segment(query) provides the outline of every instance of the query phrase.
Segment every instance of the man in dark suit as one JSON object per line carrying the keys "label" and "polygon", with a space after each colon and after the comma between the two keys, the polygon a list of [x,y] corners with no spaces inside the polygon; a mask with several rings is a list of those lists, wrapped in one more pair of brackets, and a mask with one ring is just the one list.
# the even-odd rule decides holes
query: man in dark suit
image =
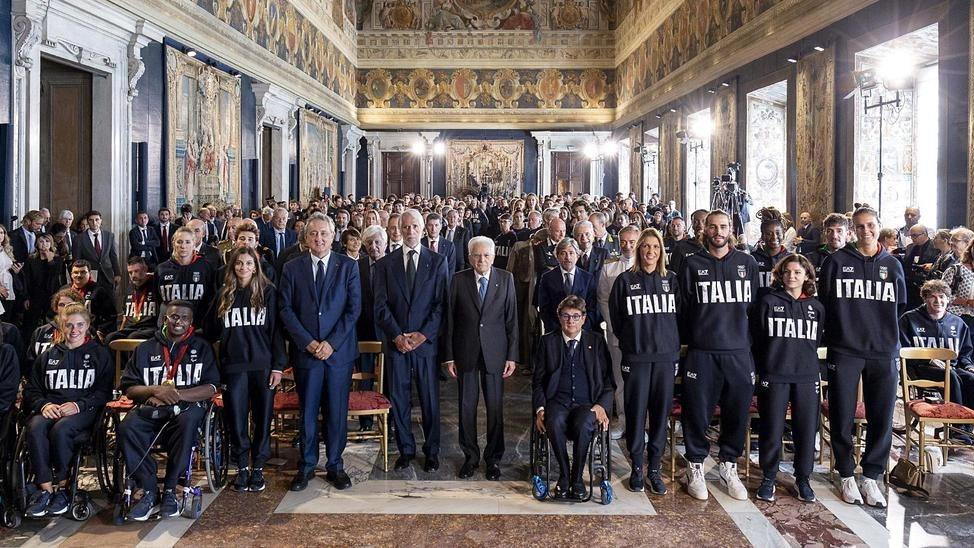
{"label": "man in dark suit", "polygon": [[578,244],[572,238],[564,238],[556,245],[556,255],[559,266],[542,275],[536,287],[535,302],[539,309],[539,317],[542,321],[544,333],[558,330],[557,306],[567,295],[575,295],[581,297],[593,313],[586,316],[584,327],[591,331],[596,324],[594,311],[597,305],[596,294],[596,282],[591,274],[577,267],[579,252]]}
{"label": "man in dark suit", "polygon": [[504,454],[503,412],[503,380],[513,374],[518,354],[517,309],[513,276],[504,270],[492,267],[495,250],[494,241],[478,235],[469,241],[469,256],[473,268],[460,271],[452,280],[447,308],[444,359],[449,373],[458,380],[460,413],[459,438],[466,459],[459,472],[460,479],[470,478],[480,462],[477,429],[477,407],[480,396],[479,391],[483,388],[487,422],[487,441],[484,453],[487,480],[497,481],[500,476],[499,464]]}
{"label": "man in dark suit", "polygon": [[456,271],[459,272],[471,267],[468,256],[468,243],[471,238],[471,234],[460,222],[460,214],[458,210],[454,209],[450,209],[445,213],[446,221],[446,226],[442,229],[441,234],[446,240],[452,242],[457,253],[456,254]]}
{"label": "man in dark suit", "polygon": [[456,256],[456,249],[453,242],[441,237],[442,221],[442,217],[438,214],[434,212],[427,214],[425,222],[425,234],[420,243],[432,251],[445,257],[448,270],[448,274],[452,279],[452,275],[456,270],[457,259]]}
{"label": "man in dark suit", "polygon": [[447,297],[448,270],[445,257],[419,245],[424,220],[418,210],[405,210],[400,220],[404,246],[380,260],[376,265],[373,282],[376,320],[382,339],[389,381],[393,420],[399,456],[395,464],[396,471],[407,468],[416,454],[416,444],[411,428],[411,379],[415,375],[421,409],[424,437],[425,471],[432,472],[439,468],[440,425],[439,420],[439,372],[436,361],[443,314]]}
{"label": "man in dark suit", "polygon": [[805,211],[800,214],[799,225],[794,243],[796,253],[805,254],[809,253],[817,249],[821,244],[821,231],[812,221],[810,213]]}
{"label": "man in dark suit", "polygon": [[618,238],[607,231],[606,225],[608,221],[606,214],[600,211],[597,211],[590,214],[588,220],[592,223],[594,236],[594,246],[600,248],[605,248],[608,252],[610,256],[618,256],[620,253],[620,243]]}
{"label": "man in dark suit", "polygon": [[330,252],[335,229],[333,222],[324,215],[313,215],[306,224],[305,243],[310,252],[285,263],[280,285],[281,319],[291,339],[291,363],[294,369],[295,382],[301,404],[300,457],[298,471],[290,486],[291,491],[300,491],[306,488],[318,462],[319,410],[324,418],[324,431],[327,457],[326,480],[339,490],[349,488],[352,482],[344,471],[342,455],[346,444],[348,401],[354,362],[358,355],[356,325],[361,305],[361,285],[358,266],[351,258]]}
{"label": "man in dark suit", "polygon": [[218,249],[204,241],[206,234],[206,226],[204,222],[198,218],[194,218],[186,223],[187,227],[193,230],[196,249],[196,253],[204,258],[215,270],[223,267],[223,259]]}
{"label": "man in dark suit", "polygon": [[40,232],[42,224],[42,218],[39,212],[35,210],[31,210],[23,217],[22,226],[14,230],[10,231],[9,235],[13,251],[13,258],[15,262],[25,264],[30,254],[34,252],[34,246],[37,236]]}
{"label": "man in dark suit", "polygon": [[923,301],[920,295],[920,288],[926,280],[929,269],[939,256],[939,252],[934,246],[927,229],[924,225],[917,223],[909,228],[908,235],[911,242],[906,248],[903,260],[903,268],[907,284],[907,309],[913,309],[922,305]]}
{"label": "man in dark suit", "polygon": [[151,270],[158,262],[157,255],[157,251],[160,246],[159,237],[155,230],[148,226],[148,214],[144,211],[139,211],[136,215],[136,225],[129,231],[129,241],[130,247],[129,258],[134,257],[142,257]]}
{"label": "man in dark suit", "polygon": [[579,255],[578,266],[593,275],[596,282],[600,277],[604,263],[609,254],[608,249],[594,246],[594,232],[592,222],[583,220],[576,223],[573,229],[574,237],[579,246]]}
{"label": "man in dark suit", "polygon": [[[379,225],[372,225],[365,229],[362,236],[364,252],[358,262],[359,269],[362,286],[362,305],[357,327],[359,341],[375,341],[380,340],[376,326],[374,308],[374,292],[372,283],[377,262],[386,255],[386,232]],[[374,355],[368,354],[361,354],[359,362],[359,369],[363,372],[370,373],[374,371]],[[360,429],[364,431],[371,430],[373,425],[373,417],[364,416],[360,417]],[[363,381],[359,383],[359,390],[372,390],[374,381]]]}
{"label": "man in dark suit", "polygon": [[158,218],[159,222],[155,229],[159,239],[159,246],[157,250],[157,258],[160,263],[170,259],[172,252],[172,238],[177,228],[175,224],[171,223],[172,215],[170,208],[163,207],[158,210]]}
{"label": "man in dark suit", "polygon": [[93,266],[93,271],[97,273],[97,284],[113,293],[115,288],[121,281],[121,271],[119,266],[115,238],[113,233],[101,229],[102,219],[100,212],[93,210],[85,214],[88,230],[76,236],[72,253],[73,258],[86,260]]}
{"label": "man in dark suit", "polygon": [[[610,356],[603,336],[581,329],[586,313],[586,303],[579,297],[571,295],[560,302],[557,309],[559,328],[543,336],[536,355],[532,386],[532,405],[535,411],[535,427],[548,437],[559,471],[555,492],[556,497],[582,499],[586,493],[582,478],[590,442],[597,422],[607,429],[609,422],[606,410],[611,406],[615,386],[610,367]],[[573,458],[569,466],[567,440],[574,441]]]}
{"label": "man in dark suit", "polygon": [[538,279],[545,273],[558,267],[558,261],[555,251],[557,244],[566,236],[566,226],[565,221],[557,217],[553,217],[546,226],[548,237],[542,244],[533,246],[535,255],[533,259]]}
{"label": "man in dark suit", "polygon": [[280,258],[285,249],[293,245],[297,242],[297,236],[295,230],[287,228],[288,211],[284,208],[276,208],[271,219],[270,228],[261,233],[259,242],[261,246],[270,250],[273,254],[275,262]]}

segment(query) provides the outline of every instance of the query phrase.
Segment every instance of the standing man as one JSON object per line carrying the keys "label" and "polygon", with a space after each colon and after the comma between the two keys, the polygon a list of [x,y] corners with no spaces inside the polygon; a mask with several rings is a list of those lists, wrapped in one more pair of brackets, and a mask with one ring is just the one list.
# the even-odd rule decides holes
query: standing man
{"label": "standing man", "polygon": [[576,295],[585,300],[587,309],[594,311],[586,316],[584,328],[592,331],[597,322],[596,282],[591,274],[577,267],[579,252],[577,243],[572,238],[562,238],[556,246],[558,266],[542,275],[536,286],[535,301],[539,311],[539,317],[543,325],[544,333],[558,330],[557,307],[567,295]]}
{"label": "standing man", "polygon": [[720,480],[732,498],[746,501],[748,494],[738,475],[737,461],[746,447],[746,430],[753,393],[754,371],[748,320],[759,285],[757,265],[754,258],[735,249],[732,240],[733,227],[730,216],[721,210],[709,212],[706,218],[701,250],[686,256],[678,285],[683,295],[689,349],[683,373],[683,423],[686,445],[688,493],[695,499],[707,500],[708,492],[704,477],[703,462],[710,452],[707,430],[714,414],[715,403],[720,405],[719,466]]}
{"label": "standing man", "polygon": [[[921,215],[919,208],[915,206],[910,206],[905,209],[904,214],[904,219],[905,225],[897,230],[897,243],[900,250],[904,249],[911,243],[909,237],[910,229],[919,222]],[[895,250],[887,250],[892,252]]]}
{"label": "standing man", "polygon": [[806,255],[814,250],[820,245],[821,237],[821,232],[818,227],[813,224],[810,212],[804,211],[800,213],[799,222],[799,227],[797,232],[797,236],[794,241],[795,248],[795,252],[801,254]]}
{"label": "standing man", "polygon": [[465,460],[458,475],[461,479],[470,478],[479,464],[479,452],[477,429],[477,407],[480,396],[479,391],[483,388],[487,422],[487,441],[484,453],[487,480],[497,481],[500,476],[499,464],[504,454],[503,412],[503,380],[513,374],[518,353],[517,310],[513,277],[508,271],[493,267],[495,243],[487,237],[477,236],[469,240],[468,253],[472,268],[459,272],[452,280],[447,308],[444,359],[449,374],[458,380],[460,414],[459,437]]}
{"label": "standing man", "polygon": [[13,259],[18,263],[26,264],[29,255],[34,253],[35,249],[35,243],[37,235],[41,233],[42,223],[42,218],[39,212],[35,210],[31,210],[24,216],[21,227],[14,230],[10,231],[9,236],[13,250]]}
{"label": "standing man", "polygon": [[[386,254],[386,232],[381,226],[371,225],[364,230],[362,235],[363,245],[363,255],[358,261],[359,272],[362,285],[362,301],[361,312],[357,324],[358,341],[380,341],[376,326],[374,310],[374,297],[373,282],[376,265]],[[371,354],[361,354],[359,360],[359,370],[366,373],[374,372],[375,356]],[[373,425],[373,417],[362,415],[360,419],[360,431],[366,431],[371,430]],[[373,388],[373,380],[359,382],[358,390],[369,390]]]}
{"label": "standing man", "polygon": [[217,248],[209,244],[204,240],[206,233],[206,226],[204,222],[197,217],[187,222],[185,226],[191,229],[194,235],[195,249],[195,253],[203,258],[212,266],[215,271],[223,266],[223,258]]}
{"label": "standing man", "polygon": [[603,266],[610,252],[605,248],[593,246],[595,237],[592,222],[585,220],[581,220],[574,225],[573,232],[574,237],[579,247],[579,255],[578,266],[593,275],[594,280],[599,280]]}
{"label": "standing man", "polygon": [[923,302],[920,295],[920,289],[926,280],[929,270],[937,259],[939,252],[934,246],[927,229],[924,225],[917,223],[909,229],[909,236],[911,243],[906,247],[903,265],[907,286],[907,308],[911,310],[920,306]]}
{"label": "standing man", "polygon": [[293,229],[287,228],[288,216],[288,210],[282,207],[275,209],[270,222],[270,228],[261,233],[259,240],[261,246],[270,250],[273,254],[273,262],[280,266],[280,262],[281,256],[285,249],[293,245],[297,242],[297,235]]}
{"label": "standing man", "polygon": [[346,444],[348,401],[354,362],[358,355],[356,325],[361,305],[361,286],[358,267],[354,260],[332,251],[332,241],[335,236],[334,221],[322,214],[313,214],[306,223],[304,241],[310,251],[284,264],[280,290],[281,319],[291,339],[291,358],[301,409],[300,446],[301,450],[298,471],[290,486],[291,491],[304,491],[318,464],[319,410],[324,418],[324,435],[327,456],[326,480],[340,491],[351,486],[350,478],[344,471],[342,455]]}
{"label": "standing man", "polygon": [[[835,466],[841,477],[841,496],[846,503],[865,503],[871,506],[886,507],[886,501],[879,484],[886,470],[892,441],[892,424],[898,377],[896,359],[899,348],[898,320],[906,311],[906,285],[901,263],[878,243],[880,224],[877,211],[865,206],[854,212],[853,222],[857,240],[832,254],[822,266],[819,287],[820,300],[826,309],[823,345],[828,348],[829,418],[833,434],[832,445],[835,456]],[[856,466],[853,456],[852,433],[860,380],[867,389],[862,392],[868,426],[865,448],[860,460],[863,478],[858,487],[854,475]]]}
{"label": "standing man", "polygon": [[85,214],[88,230],[80,235],[75,239],[72,254],[73,258],[87,260],[93,267],[93,271],[97,273],[97,284],[113,294],[115,288],[121,281],[121,271],[119,266],[114,233],[101,229],[102,219],[100,212],[92,210]]}
{"label": "standing man", "polygon": [[435,253],[439,253],[445,257],[449,276],[455,272],[457,263],[456,249],[452,241],[447,240],[441,236],[442,218],[439,214],[433,212],[426,215],[425,226],[426,232],[421,241],[422,245],[428,248]]}
{"label": "standing man", "polygon": [[452,243],[457,251],[456,262],[456,271],[459,272],[471,267],[468,256],[468,243],[471,239],[471,234],[467,229],[460,221],[460,212],[456,209],[450,209],[444,214],[447,222],[446,226],[442,229],[441,234],[444,238]]}
{"label": "standing man", "polygon": [[806,254],[806,256],[816,269],[816,277],[818,278],[820,274],[822,266],[827,258],[840,249],[846,246],[849,232],[849,220],[844,214],[836,213],[830,213],[823,221],[823,235],[824,240],[822,244],[812,251]]}
{"label": "standing man", "polygon": [[593,246],[607,249],[610,256],[617,256],[620,252],[620,243],[617,237],[609,233],[606,227],[608,221],[605,212],[597,211],[590,214],[588,220],[592,223],[595,241]]}
{"label": "standing man", "polygon": [[157,228],[159,239],[159,245],[157,254],[157,258],[159,263],[166,261],[171,257],[172,251],[172,237],[176,227],[171,222],[172,212],[167,208],[163,207],[158,210],[158,214],[159,224]]}
{"label": "standing man", "polygon": [[425,440],[423,449],[426,459],[424,470],[430,473],[439,469],[440,422],[439,417],[439,373],[436,362],[441,327],[447,296],[448,267],[445,257],[422,246],[420,240],[424,223],[421,213],[413,208],[403,212],[400,220],[404,246],[377,262],[374,281],[376,322],[382,338],[388,374],[396,441],[399,453],[394,468],[398,471],[409,467],[416,454],[416,443],[411,428],[411,382],[415,377],[422,414],[422,423]]}
{"label": "standing man", "polygon": [[386,253],[391,253],[401,248],[403,244],[400,224],[401,214],[393,213],[389,216],[386,226],[387,239],[388,241]]}
{"label": "standing man", "polygon": [[130,247],[129,258],[136,257],[143,258],[150,267],[150,269],[158,263],[157,256],[157,250],[161,244],[155,231],[148,226],[148,214],[144,211],[139,211],[136,215],[136,225],[129,231],[129,241]]}

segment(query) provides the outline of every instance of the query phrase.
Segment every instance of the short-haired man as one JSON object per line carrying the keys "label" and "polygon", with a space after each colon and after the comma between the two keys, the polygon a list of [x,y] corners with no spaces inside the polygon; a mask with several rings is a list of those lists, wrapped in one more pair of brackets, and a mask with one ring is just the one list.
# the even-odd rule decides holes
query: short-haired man
{"label": "short-haired man", "polygon": [[148,214],[144,211],[139,211],[136,215],[136,221],[135,225],[129,232],[129,247],[130,245],[129,257],[139,257],[144,259],[146,263],[152,267],[159,262],[157,258],[158,250],[160,243],[159,237],[155,230],[148,226],[149,219]]}
{"label": "short-haired man", "polygon": [[259,242],[262,247],[271,251],[274,262],[280,266],[280,260],[281,256],[287,248],[295,244],[297,240],[297,234],[291,229],[287,228],[288,217],[289,215],[288,210],[284,208],[276,208],[271,218],[270,224],[269,228],[260,234]]}
{"label": "short-haired man", "polygon": [[127,263],[127,272],[133,290],[126,295],[121,324],[118,330],[111,333],[105,338],[105,343],[109,344],[114,340],[123,338],[146,339],[151,338],[157,328],[160,306],[160,300],[153,272],[143,257],[131,257]]}
{"label": "short-haired man", "polygon": [[441,237],[442,221],[442,217],[434,211],[426,215],[425,222],[425,234],[421,241],[422,245],[428,248],[432,251],[445,257],[450,278],[456,270],[457,260],[457,252],[453,242]]}
{"label": "short-haired man", "polygon": [[536,287],[535,300],[539,310],[539,315],[545,332],[553,331],[558,329],[557,307],[567,295],[576,295],[583,299],[592,314],[587,314],[584,327],[593,331],[597,323],[596,279],[590,273],[577,267],[579,252],[578,244],[571,238],[561,238],[556,247],[557,267],[544,273],[540,278]]}
{"label": "short-haired man", "polygon": [[592,223],[586,219],[576,222],[573,228],[573,235],[579,247],[579,253],[578,266],[593,275],[595,280],[599,279],[604,264],[608,257],[609,253],[606,248],[593,246],[595,237]]}
{"label": "short-haired man", "polygon": [[920,289],[927,278],[927,273],[939,256],[939,252],[934,245],[927,228],[923,224],[918,223],[909,228],[908,235],[911,242],[906,248],[903,260],[903,265],[907,286],[907,308],[912,309],[921,305]]}
{"label": "short-haired man", "polygon": [[[905,249],[910,243],[909,233],[910,229],[919,222],[921,215],[919,208],[915,206],[910,206],[904,209],[904,226],[900,227],[897,232],[897,243],[899,249]],[[887,250],[891,252],[893,250]]]}
{"label": "short-haired man", "polygon": [[799,225],[796,237],[793,242],[796,253],[807,255],[816,249],[821,244],[821,231],[812,221],[811,214],[807,211],[802,211],[799,217]]}
{"label": "short-haired man", "polygon": [[103,339],[108,334],[115,331],[116,326],[117,312],[112,293],[103,286],[96,283],[91,277],[91,266],[89,262],[83,259],[77,259],[71,263],[70,274],[70,283],[64,287],[69,287],[77,292],[83,297],[85,306],[92,315],[92,328],[99,337]]}
{"label": "short-haired man", "polygon": [[101,230],[102,218],[100,212],[93,210],[86,213],[85,218],[88,226],[88,230],[75,239],[72,255],[75,259],[86,259],[92,266],[92,270],[97,273],[96,282],[110,292],[114,292],[115,287],[122,282],[114,234],[106,230]]}
{"label": "short-haired man", "polygon": [[816,270],[816,277],[820,274],[822,266],[827,258],[834,253],[847,245],[849,230],[849,220],[844,214],[836,213],[830,213],[823,221],[822,235],[823,241],[817,248],[805,254]]}
{"label": "short-haired man", "polygon": [[[555,498],[583,499],[587,493],[582,479],[590,443],[597,423],[607,429],[609,424],[608,410],[611,406],[615,385],[610,368],[610,359],[604,337],[583,329],[587,307],[585,300],[570,294],[557,305],[558,328],[544,335],[539,344],[532,381],[532,406],[535,411],[535,428],[550,441],[552,452],[560,470],[555,490]],[[567,445],[568,440],[574,441],[573,457],[569,464]]]}

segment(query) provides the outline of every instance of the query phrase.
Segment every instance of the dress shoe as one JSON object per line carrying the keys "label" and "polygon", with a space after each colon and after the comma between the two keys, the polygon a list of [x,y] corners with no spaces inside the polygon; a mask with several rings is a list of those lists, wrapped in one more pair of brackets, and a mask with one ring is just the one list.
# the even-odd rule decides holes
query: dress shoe
{"label": "dress shoe", "polygon": [[469,478],[473,476],[475,470],[479,467],[478,463],[471,460],[466,460],[459,470],[458,477],[461,479],[465,479]]}
{"label": "dress shoe", "polygon": [[568,497],[569,491],[568,485],[568,481],[567,477],[559,477],[555,487],[555,491],[554,495],[556,499],[564,499]]}
{"label": "dress shoe", "polygon": [[410,466],[410,462],[416,457],[413,455],[401,455],[396,459],[394,466],[394,470],[402,470],[407,468]]}
{"label": "dress shoe", "polygon": [[569,491],[569,498],[575,500],[583,500],[586,496],[586,490],[585,486],[583,482],[574,483]]}
{"label": "dress shoe", "polygon": [[439,460],[437,456],[430,456],[426,458],[424,466],[424,471],[429,473],[430,472],[436,472],[439,468]]}
{"label": "dress shoe", "polygon": [[500,468],[496,463],[492,463],[487,466],[485,475],[487,480],[492,481],[498,481],[500,478]]}
{"label": "dress shoe", "polygon": [[314,478],[315,474],[314,470],[306,472],[299,472],[293,479],[289,487],[290,491],[303,491],[307,487],[309,480]]}
{"label": "dress shoe", "polygon": [[348,475],[342,470],[335,471],[328,471],[326,474],[326,480],[334,486],[338,490],[343,490],[349,488],[351,485],[351,481]]}

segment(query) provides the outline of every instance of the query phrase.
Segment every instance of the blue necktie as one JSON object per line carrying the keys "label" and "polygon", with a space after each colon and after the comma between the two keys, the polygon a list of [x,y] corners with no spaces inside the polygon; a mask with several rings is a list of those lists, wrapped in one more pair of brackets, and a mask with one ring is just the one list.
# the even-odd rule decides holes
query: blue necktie
{"label": "blue necktie", "polygon": [[277,256],[279,256],[283,251],[285,247],[284,237],[284,233],[278,233],[278,245]]}
{"label": "blue necktie", "polygon": [[479,292],[480,302],[482,303],[484,302],[487,290],[487,278],[481,277],[478,282],[479,284]]}
{"label": "blue necktie", "polygon": [[315,277],[315,281],[316,293],[320,301],[323,297],[324,290],[325,284],[325,280],[324,261],[319,260],[317,264],[317,268]]}
{"label": "blue necktie", "polygon": [[571,295],[572,293],[572,282],[571,275],[567,273],[566,272],[565,277],[564,286],[566,295]]}

